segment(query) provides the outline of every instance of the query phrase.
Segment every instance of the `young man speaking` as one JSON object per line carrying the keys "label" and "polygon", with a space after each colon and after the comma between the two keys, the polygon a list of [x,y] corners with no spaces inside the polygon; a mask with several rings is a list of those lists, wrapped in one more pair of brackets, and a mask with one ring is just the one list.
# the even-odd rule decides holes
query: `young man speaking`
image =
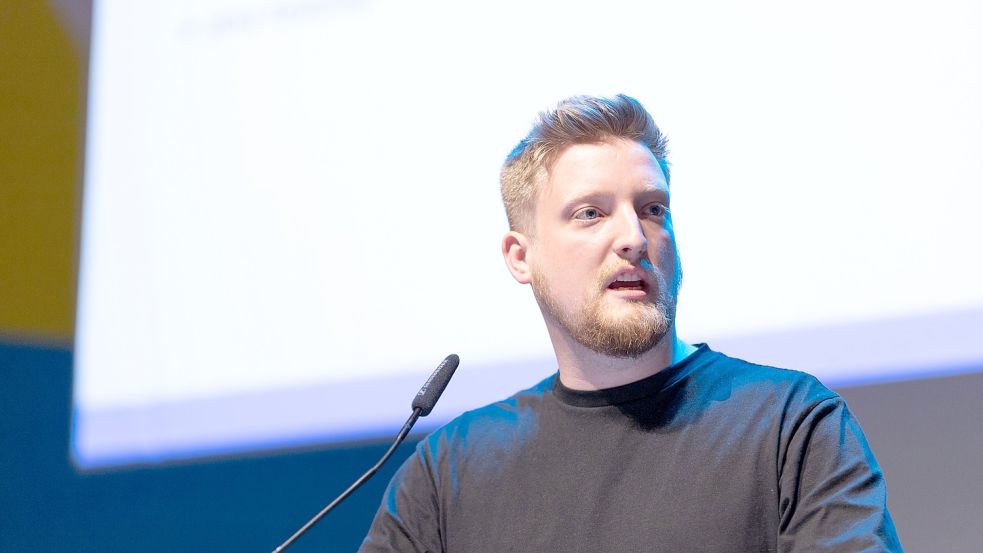
{"label": "young man speaking", "polygon": [[756,365],[677,339],[674,322],[681,271],[672,222],[665,138],[639,102],[622,94],[614,98],[574,97],[541,114],[537,124],[506,159],[500,179],[510,228],[501,245],[506,264],[517,282],[531,285],[547,326],[558,363],[558,373],[508,399],[465,414],[424,439],[394,477],[360,551],[365,553],[646,552],[876,552],[901,550],[887,509],[883,477],[858,425],[841,398],[804,373]]}

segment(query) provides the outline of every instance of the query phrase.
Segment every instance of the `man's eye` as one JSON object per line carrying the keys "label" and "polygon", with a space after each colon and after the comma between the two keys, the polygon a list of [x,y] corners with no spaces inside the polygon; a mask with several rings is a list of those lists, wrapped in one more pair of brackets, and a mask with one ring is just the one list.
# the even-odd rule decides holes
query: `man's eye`
{"label": "man's eye", "polygon": [[646,214],[651,216],[658,217],[664,217],[669,213],[669,209],[665,206],[657,203],[653,203],[645,207]]}
{"label": "man's eye", "polygon": [[590,207],[579,209],[574,215],[574,219],[587,220],[592,220],[597,218],[601,216],[601,212],[596,208]]}

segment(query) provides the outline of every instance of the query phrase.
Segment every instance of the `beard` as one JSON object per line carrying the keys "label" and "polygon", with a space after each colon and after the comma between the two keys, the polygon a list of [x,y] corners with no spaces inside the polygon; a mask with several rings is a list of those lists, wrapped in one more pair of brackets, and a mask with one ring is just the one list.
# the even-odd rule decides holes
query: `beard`
{"label": "beard", "polygon": [[671,283],[658,271],[650,270],[654,288],[646,299],[629,301],[628,305],[617,308],[605,308],[603,296],[606,289],[605,284],[613,274],[622,268],[623,264],[604,268],[579,308],[571,313],[562,308],[543,272],[532,269],[532,286],[533,292],[546,317],[553,319],[578,343],[591,350],[610,357],[627,358],[636,358],[653,349],[671,330],[674,323],[677,297],[682,275],[677,253]]}

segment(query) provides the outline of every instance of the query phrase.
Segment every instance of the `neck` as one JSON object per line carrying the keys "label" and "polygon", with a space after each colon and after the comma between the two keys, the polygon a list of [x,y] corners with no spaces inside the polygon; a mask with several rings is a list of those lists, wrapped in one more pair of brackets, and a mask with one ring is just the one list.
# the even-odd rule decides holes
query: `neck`
{"label": "neck", "polygon": [[679,340],[673,326],[658,344],[647,352],[636,358],[625,358],[611,357],[591,350],[564,335],[558,336],[551,330],[551,336],[559,367],[559,379],[566,387],[577,390],[596,390],[610,388],[638,381],[654,374],[683,359],[697,349],[693,346]]}

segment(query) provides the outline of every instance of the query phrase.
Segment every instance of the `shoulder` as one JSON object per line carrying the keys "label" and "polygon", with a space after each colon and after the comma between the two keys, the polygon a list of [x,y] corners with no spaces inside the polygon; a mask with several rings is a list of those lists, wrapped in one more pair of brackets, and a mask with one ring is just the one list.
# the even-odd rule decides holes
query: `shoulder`
{"label": "shoulder", "polygon": [[504,399],[471,411],[467,411],[431,433],[419,443],[420,452],[431,458],[442,457],[452,452],[459,454],[471,451],[479,451],[490,453],[496,449],[507,448],[525,435],[533,433],[538,427],[538,420],[544,403],[551,401],[553,385],[556,375],[554,374],[531,387],[520,391]]}
{"label": "shoulder", "polygon": [[706,362],[700,371],[694,371],[694,383],[713,389],[718,393],[724,393],[746,399],[758,397],[764,400],[787,402],[813,406],[831,400],[839,400],[839,396],[823,384],[814,376],[802,371],[754,363],[705,348]]}
{"label": "shoulder", "polygon": [[679,384],[679,393],[686,398],[687,412],[718,425],[724,420],[729,427],[735,425],[785,435],[800,424],[802,419],[811,413],[833,406],[844,407],[842,399],[813,376],[805,372],[750,362],[715,351],[703,346],[697,353],[702,357],[696,367],[688,372]]}

